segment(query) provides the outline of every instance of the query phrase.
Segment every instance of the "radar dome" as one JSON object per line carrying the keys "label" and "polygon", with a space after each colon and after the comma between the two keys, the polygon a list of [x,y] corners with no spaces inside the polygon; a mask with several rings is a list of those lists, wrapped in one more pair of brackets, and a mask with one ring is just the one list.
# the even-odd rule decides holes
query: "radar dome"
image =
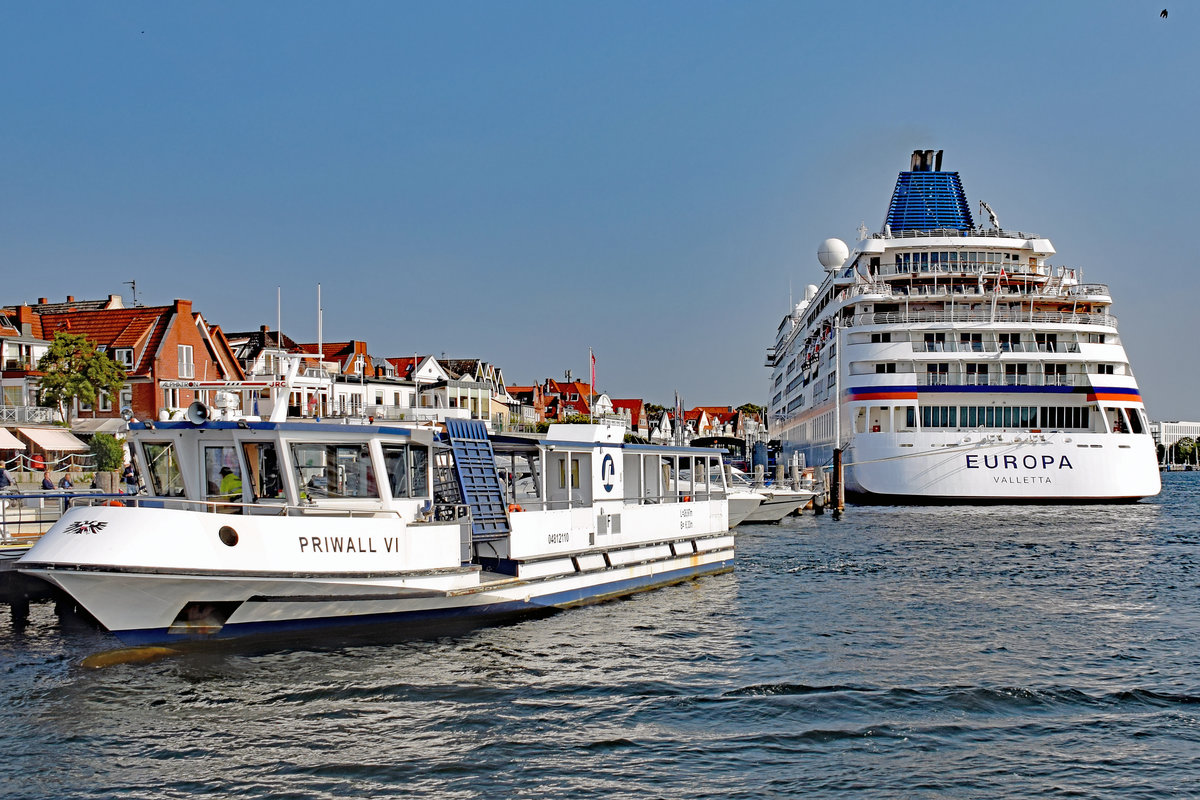
{"label": "radar dome", "polygon": [[849,254],[849,249],[845,242],[836,238],[830,238],[823,241],[818,250],[818,258],[823,267],[828,270],[835,269],[843,265]]}

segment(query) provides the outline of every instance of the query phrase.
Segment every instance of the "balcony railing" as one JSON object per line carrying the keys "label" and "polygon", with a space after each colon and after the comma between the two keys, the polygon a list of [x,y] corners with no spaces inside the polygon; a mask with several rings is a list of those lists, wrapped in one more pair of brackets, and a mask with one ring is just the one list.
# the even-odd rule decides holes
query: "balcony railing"
{"label": "balcony railing", "polygon": [[32,406],[0,406],[0,423],[9,423],[24,424],[35,423],[48,424],[54,422],[55,410],[51,408]]}
{"label": "balcony railing", "polygon": [[1025,353],[1080,353],[1079,346],[1075,343],[1033,343],[1019,342],[1011,343],[942,341],[928,342],[912,342],[913,353],[939,353],[944,352],[967,353],[993,353],[1002,352]]}
{"label": "balcony railing", "polygon": [[1114,315],[1103,313],[1088,314],[1065,312],[1021,312],[980,310],[956,309],[937,311],[917,310],[886,313],[855,314],[849,322],[853,326],[871,325],[957,322],[1038,323],[1084,325],[1095,325],[1117,328],[1117,319]]}
{"label": "balcony railing", "polygon": [[1041,373],[1016,375],[1008,374],[986,374],[952,375],[945,373],[917,373],[916,376],[917,385],[941,386],[1090,386],[1089,376],[1080,374],[1055,375],[1046,375]]}

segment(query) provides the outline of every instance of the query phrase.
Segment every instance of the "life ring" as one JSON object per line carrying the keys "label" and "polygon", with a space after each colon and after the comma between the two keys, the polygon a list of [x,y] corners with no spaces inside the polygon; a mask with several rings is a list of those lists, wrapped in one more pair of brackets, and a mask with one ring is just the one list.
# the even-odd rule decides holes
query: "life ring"
{"label": "life ring", "polygon": [[691,496],[687,495],[686,495],[682,497],[682,502],[691,502],[692,500]]}
{"label": "life ring", "polygon": [[523,508],[519,505],[515,503],[511,503],[513,504],[509,504],[508,509],[509,512],[522,512]]}
{"label": "life ring", "polygon": [[125,505],[122,501],[111,499],[103,503],[103,505],[113,507],[124,507]]}

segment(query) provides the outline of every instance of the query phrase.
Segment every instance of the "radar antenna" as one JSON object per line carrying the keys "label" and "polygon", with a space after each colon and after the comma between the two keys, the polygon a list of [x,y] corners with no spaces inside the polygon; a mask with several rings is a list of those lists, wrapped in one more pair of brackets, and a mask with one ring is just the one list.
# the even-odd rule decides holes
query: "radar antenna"
{"label": "radar antenna", "polygon": [[138,306],[137,294],[136,285],[136,281],[122,282],[131,287],[132,299],[133,306]]}
{"label": "radar antenna", "polygon": [[994,211],[986,201],[980,201],[981,212],[986,212],[989,217],[992,228],[999,230],[1000,226],[998,219]]}

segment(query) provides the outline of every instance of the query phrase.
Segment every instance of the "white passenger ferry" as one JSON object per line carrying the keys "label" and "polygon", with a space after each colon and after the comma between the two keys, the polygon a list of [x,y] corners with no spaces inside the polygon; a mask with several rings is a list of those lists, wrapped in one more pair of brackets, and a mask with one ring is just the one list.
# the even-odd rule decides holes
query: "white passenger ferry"
{"label": "white passenger ferry", "polygon": [[839,239],[825,240],[818,257],[828,274],[783,318],[766,362],[771,369],[769,416],[785,459],[802,457],[811,466],[829,465],[836,443],[842,445],[847,495],[854,499],[890,502],[1055,502],[1136,500],[1161,491],[1155,451],[1141,397],[1111,311],[1112,300],[1106,285],[1084,282],[1080,271],[1050,264],[1055,247],[1038,235],[1001,229],[990,206],[980,203],[991,225],[976,227],[958,173],[941,170],[942,151],[914,151],[910,170],[900,173],[881,233],[868,234],[864,226],[853,252]]}
{"label": "white passenger ferry", "polygon": [[[733,568],[734,550],[719,454],[710,449],[625,444],[622,429],[599,425],[553,425],[544,437],[489,435],[480,421],[448,420],[444,429],[270,421],[213,421],[194,406],[193,421],[132,423],[129,442],[150,488],[150,495],[72,507],[17,565],[59,586],[124,642],[135,644],[186,643],[249,636],[290,636],[319,629],[384,626],[394,632],[435,629],[457,619],[482,620],[594,602]],[[702,477],[680,482],[680,472]]]}

